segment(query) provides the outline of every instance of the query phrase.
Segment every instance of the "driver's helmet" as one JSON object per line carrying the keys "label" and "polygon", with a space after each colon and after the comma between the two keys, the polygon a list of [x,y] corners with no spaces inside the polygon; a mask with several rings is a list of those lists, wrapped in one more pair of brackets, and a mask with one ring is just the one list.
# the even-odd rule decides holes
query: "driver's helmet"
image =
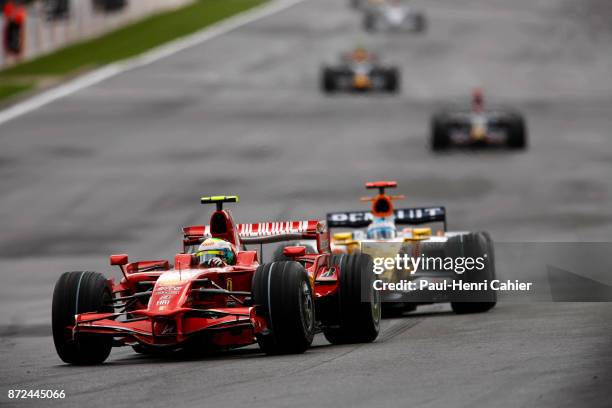
{"label": "driver's helmet", "polygon": [[229,265],[234,265],[236,262],[236,250],[234,245],[227,241],[217,238],[206,238],[199,247],[197,254],[199,264],[208,264],[212,258],[216,258],[220,259]]}
{"label": "driver's helmet", "polygon": [[482,90],[483,89],[477,88],[473,90],[472,99],[472,103],[474,110],[478,110],[478,111],[482,110],[482,109],[484,105],[484,95]]}
{"label": "driver's helmet", "polygon": [[397,233],[395,225],[393,221],[383,219],[378,221],[371,223],[367,230],[367,239],[381,240],[394,239],[397,235]]}
{"label": "driver's helmet", "polygon": [[352,57],[354,61],[359,62],[363,62],[367,61],[370,57],[370,52],[369,54],[368,50],[361,46],[357,46],[359,47],[356,47],[352,54]]}

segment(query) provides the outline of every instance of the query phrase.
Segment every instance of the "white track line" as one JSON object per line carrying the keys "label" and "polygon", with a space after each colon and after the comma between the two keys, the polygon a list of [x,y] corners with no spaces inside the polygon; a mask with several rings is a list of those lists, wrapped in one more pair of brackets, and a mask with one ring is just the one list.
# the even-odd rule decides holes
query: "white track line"
{"label": "white track line", "polygon": [[243,12],[188,36],[175,40],[134,57],[104,66],[89,73],[18,103],[0,112],[0,125],[33,111],[52,102],[124,72],[137,68],[145,66],[189,48],[206,42],[260,19],[273,15],[306,0],[272,0],[271,2]]}

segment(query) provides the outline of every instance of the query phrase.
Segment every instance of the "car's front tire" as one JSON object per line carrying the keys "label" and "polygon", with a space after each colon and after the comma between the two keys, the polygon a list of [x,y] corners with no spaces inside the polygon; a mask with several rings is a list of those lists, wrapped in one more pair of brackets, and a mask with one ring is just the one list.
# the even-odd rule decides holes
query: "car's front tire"
{"label": "car's front tire", "polygon": [[267,354],[279,354],[302,353],[310,347],[315,333],[315,310],[313,290],[307,273],[303,266],[296,262],[291,261],[287,262],[274,262],[261,265],[254,274],[252,287],[253,299],[258,315],[263,316],[268,324],[268,331],[257,336],[260,348]]}
{"label": "car's front tire", "polygon": [[527,144],[526,137],[527,139],[525,120],[521,115],[515,114],[509,118],[507,126],[508,128],[508,147],[515,149],[525,149]]}
{"label": "car's front tire", "polygon": [[431,121],[431,146],[432,150],[437,151],[447,149],[450,145],[450,139],[449,135],[448,122],[445,114],[439,113],[434,116]]}
{"label": "car's front tire", "polygon": [[106,279],[102,274],[95,272],[67,272],[62,274],[55,286],[52,304],[52,328],[54,344],[60,358],[66,363],[78,365],[89,365],[100,364],[106,360],[110,353],[112,346],[112,336],[85,333],[72,337],[72,328],[75,323],[75,315],[90,312],[109,313],[113,311],[111,290]]}
{"label": "car's front tire", "polygon": [[337,321],[323,328],[326,339],[333,344],[356,343],[366,343],[374,341],[379,334],[381,313],[380,293],[373,289],[372,282],[373,278],[372,265],[372,259],[369,255],[361,253],[332,255],[331,266],[339,270],[339,290],[332,302],[327,305],[328,309],[332,307],[337,307]]}

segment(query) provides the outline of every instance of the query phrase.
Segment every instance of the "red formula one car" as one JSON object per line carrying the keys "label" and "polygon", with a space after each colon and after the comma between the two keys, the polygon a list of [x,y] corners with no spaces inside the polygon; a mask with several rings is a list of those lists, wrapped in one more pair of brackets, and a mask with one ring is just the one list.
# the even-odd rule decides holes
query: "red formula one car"
{"label": "red formula one car", "polygon": [[[55,286],[52,315],[53,336],[56,349],[62,361],[73,364],[98,364],[106,360],[113,346],[131,346],[140,353],[153,353],[159,350],[178,349],[208,350],[241,347],[257,342],[264,352],[270,354],[304,352],[310,345],[316,332],[321,331],[331,343],[372,342],[378,336],[380,316],[380,298],[372,286],[372,259],[363,253],[334,258],[330,253],[328,233],[324,223],[317,221],[272,222],[253,224],[235,224],[229,211],[223,209],[223,203],[239,201],[236,196],[202,197],[203,204],[215,203],[217,207],[207,226],[184,227],[184,251],[176,255],[173,266],[166,260],[128,262],[128,255],[112,255],[109,262],[121,268],[124,277],[117,283],[97,272],[68,272],[63,274]],[[284,254],[292,260],[260,264],[258,251],[248,250],[246,246],[300,239],[317,240],[317,253],[308,255],[302,246],[285,247]],[[197,252],[202,242],[210,238],[229,243],[236,249],[234,263],[214,266],[200,264]]]}

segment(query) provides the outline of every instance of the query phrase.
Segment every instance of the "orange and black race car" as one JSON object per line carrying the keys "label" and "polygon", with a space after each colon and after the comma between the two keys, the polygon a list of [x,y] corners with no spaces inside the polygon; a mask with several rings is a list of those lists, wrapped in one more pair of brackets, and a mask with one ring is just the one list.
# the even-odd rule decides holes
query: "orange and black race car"
{"label": "orange and black race car", "polygon": [[377,55],[368,51],[364,48],[358,47],[353,51],[342,55],[340,64],[333,66],[327,66],[322,69],[321,78],[321,82],[322,90],[326,93],[331,93],[341,91],[359,91],[364,92],[373,91],[395,93],[399,91],[400,87],[400,74],[398,68],[391,66],[380,65]]}
{"label": "orange and black race car", "polygon": [[513,109],[500,107],[485,107],[483,92],[477,88],[473,93],[471,107],[453,107],[442,109],[434,115],[431,121],[431,146],[433,150],[441,150],[453,147],[485,147],[490,146],[507,147],[513,149],[524,149],[527,145],[527,132],[525,120],[522,114]]}

